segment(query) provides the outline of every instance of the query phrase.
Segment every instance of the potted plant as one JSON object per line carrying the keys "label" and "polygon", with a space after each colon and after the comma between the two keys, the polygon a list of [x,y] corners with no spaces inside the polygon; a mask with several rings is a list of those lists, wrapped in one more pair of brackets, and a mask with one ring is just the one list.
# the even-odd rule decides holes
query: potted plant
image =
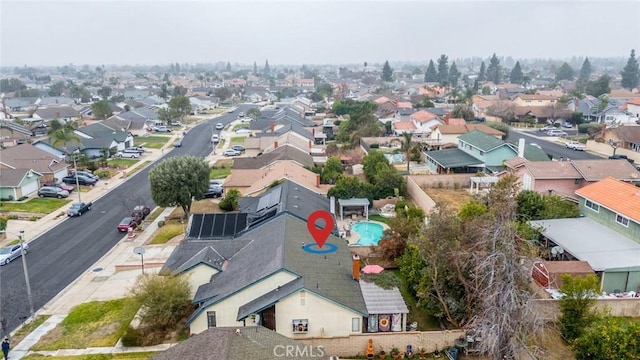
{"label": "potted plant", "polygon": [[397,347],[393,346],[391,351],[391,355],[394,359],[398,356],[399,352],[399,349]]}
{"label": "potted plant", "polygon": [[383,350],[381,350],[378,355],[378,358],[381,360],[385,360],[386,358],[386,352]]}

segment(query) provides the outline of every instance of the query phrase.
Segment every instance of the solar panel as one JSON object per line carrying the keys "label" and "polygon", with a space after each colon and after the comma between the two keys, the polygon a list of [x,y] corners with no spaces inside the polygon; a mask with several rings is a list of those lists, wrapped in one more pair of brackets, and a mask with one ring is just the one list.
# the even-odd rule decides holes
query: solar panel
{"label": "solar panel", "polygon": [[188,233],[188,237],[194,239],[200,239],[226,237],[231,237],[243,230],[247,227],[247,213],[232,213],[230,214],[195,214],[192,216],[191,225]]}
{"label": "solar panel", "polygon": [[203,218],[203,214],[195,214],[192,216],[191,225],[189,231],[188,236],[193,238],[195,237],[199,237],[201,230]]}
{"label": "solar panel", "polygon": [[258,204],[256,211],[259,212],[265,209],[271,208],[279,203],[281,195],[282,187],[277,187],[261,197]]}

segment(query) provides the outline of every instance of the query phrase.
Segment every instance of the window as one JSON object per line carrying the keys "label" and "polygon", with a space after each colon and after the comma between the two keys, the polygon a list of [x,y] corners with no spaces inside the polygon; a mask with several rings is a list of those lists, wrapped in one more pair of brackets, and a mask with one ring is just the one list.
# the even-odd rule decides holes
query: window
{"label": "window", "polygon": [[292,322],[292,327],[293,333],[307,333],[308,331],[308,319],[294,319]]}
{"label": "window", "polygon": [[208,328],[216,327],[216,312],[214,311],[208,311],[207,314],[207,318]]}
{"label": "window", "polygon": [[629,219],[621,215],[617,214],[616,217],[616,221],[617,223],[626,227],[630,226],[629,225]]}
{"label": "window", "polygon": [[353,318],[352,319],[352,332],[359,332],[361,331],[360,326],[360,318],[355,317]]}
{"label": "window", "polygon": [[596,204],[588,200],[585,200],[585,205],[586,207],[591,209],[596,212],[599,212],[599,205]]}

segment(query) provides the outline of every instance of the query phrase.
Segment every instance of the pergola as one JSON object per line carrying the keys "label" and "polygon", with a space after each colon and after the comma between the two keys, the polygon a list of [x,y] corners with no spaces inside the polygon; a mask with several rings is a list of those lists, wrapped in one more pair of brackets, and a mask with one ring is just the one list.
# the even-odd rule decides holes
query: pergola
{"label": "pergola", "polygon": [[487,188],[493,185],[499,181],[498,177],[492,176],[482,176],[480,177],[471,177],[470,180],[471,181],[470,192],[473,194],[477,194],[481,188]]}
{"label": "pergola", "polygon": [[339,199],[338,201],[340,209],[341,220],[343,220],[344,211],[344,207],[364,207],[364,213],[365,217],[368,221],[368,208],[370,203],[367,198],[352,198],[350,199]]}

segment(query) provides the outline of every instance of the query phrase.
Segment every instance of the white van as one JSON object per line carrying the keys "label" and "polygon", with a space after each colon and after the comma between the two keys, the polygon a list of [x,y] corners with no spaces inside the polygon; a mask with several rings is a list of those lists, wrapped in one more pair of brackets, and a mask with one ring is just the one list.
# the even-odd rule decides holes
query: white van
{"label": "white van", "polygon": [[211,142],[214,143],[218,143],[219,141],[219,135],[217,134],[213,134],[211,138]]}

